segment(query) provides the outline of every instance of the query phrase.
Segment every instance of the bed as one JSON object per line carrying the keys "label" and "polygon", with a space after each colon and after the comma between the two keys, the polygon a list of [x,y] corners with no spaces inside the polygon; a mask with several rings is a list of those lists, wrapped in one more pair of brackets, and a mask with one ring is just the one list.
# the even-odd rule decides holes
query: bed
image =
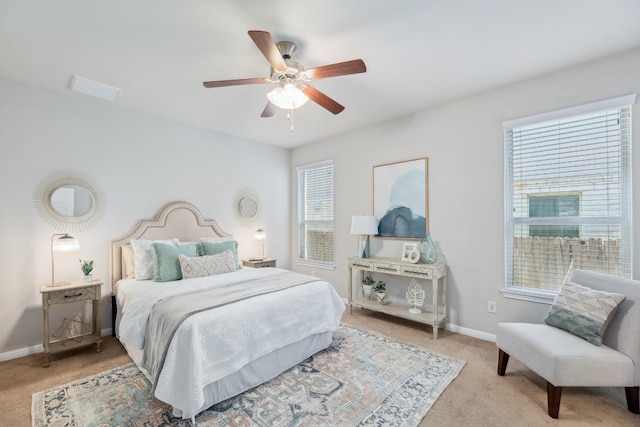
{"label": "bed", "polygon": [[[328,346],[346,307],[332,285],[317,278],[277,268],[240,268],[236,254],[232,249],[204,257],[201,251],[211,246],[224,247],[235,240],[212,220],[206,220],[194,205],[184,202],[173,202],[164,206],[153,220],[142,220],[127,234],[111,241],[110,246],[114,332],[133,360],[152,383],[154,396],[172,406],[174,416],[194,421],[197,414],[215,404],[265,382]],[[200,250],[194,257],[180,256],[180,264],[186,277],[176,281],[171,274],[159,277],[158,272],[167,265],[175,267],[175,263],[160,262],[159,250],[189,251],[194,243]],[[152,245],[155,251],[155,280],[139,280],[134,277],[144,262],[136,256],[132,264],[132,245],[136,248],[136,255],[140,255],[139,244],[149,241],[160,242]],[[225,259],[215,264],[231,270],[222,274],[188,277],[191,273],[185,266],[208,258]]]}

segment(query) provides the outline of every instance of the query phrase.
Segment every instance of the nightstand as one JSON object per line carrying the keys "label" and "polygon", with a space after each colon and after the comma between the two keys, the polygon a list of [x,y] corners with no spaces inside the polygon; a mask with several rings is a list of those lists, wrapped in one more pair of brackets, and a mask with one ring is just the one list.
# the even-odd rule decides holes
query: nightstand
{"label": "nightstand", "polygon": [[243,260],[242,262],[243,266],[253,268],[261,268],[270,267],[275,268],[276,266],[276,259],[268,258],[263,258],[265,259],[255,260]]}
{"label": "nightstand", "polygon": [[[46,356],[45,366],[50,366],[50,354],[90,345],[95,343],[97,352],[101,352],[101,315],[100,311],[101,289],[103,282],[99,280],[95,280],[90,282],[72,282],[67,285],[57,286],[41,285],[40,290],[42,295],[43,323],[44,328],[43,335],[43,343],[45,358]],[[87,301],[92,299],[92,317],[91,332],[54,341],[51,340],[51,334],[49,314],[49,308],[53,305],[62,304],[79,301]]]}

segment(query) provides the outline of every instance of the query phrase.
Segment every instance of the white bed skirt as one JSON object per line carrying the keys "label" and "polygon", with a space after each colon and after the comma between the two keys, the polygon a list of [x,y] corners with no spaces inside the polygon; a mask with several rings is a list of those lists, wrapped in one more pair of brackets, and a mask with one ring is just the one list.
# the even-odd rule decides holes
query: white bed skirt
{"label": "white bed skirt", "polygon": [[[313,335],[299,342],[291,344],[280,349],[267,354],[245,365],[242,369],[215,382],[207,385],[204,390],[205,402],[198,411],[199,413],[213,405],[259,385],[277,376],[291,367],[296,365],[319,351],[324,349],[332,343],[332,332],[328,331]],[[149,374],[141,367],[142,351],[125,345],[125,349],[141,371],[151,381]],[[173,416],[188,419],[192,416],[184,413],[183,409],[173,406]],[[164,401],[162,396],[156,396],[159,400]]]}

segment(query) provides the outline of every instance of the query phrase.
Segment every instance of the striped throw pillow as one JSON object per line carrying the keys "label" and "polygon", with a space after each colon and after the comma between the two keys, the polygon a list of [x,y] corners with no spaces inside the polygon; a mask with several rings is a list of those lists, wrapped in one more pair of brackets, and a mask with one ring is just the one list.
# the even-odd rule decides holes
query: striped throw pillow
{"label": "striped throw pillow", "polygon": [[567,331],[586,340],[591,343],[598,346],[602,344],[602,337],[608,324],[613,317],[619,305],[626,298],[622,294],[599,291],[568,281],[562,286],[544,320],[547,324]]}

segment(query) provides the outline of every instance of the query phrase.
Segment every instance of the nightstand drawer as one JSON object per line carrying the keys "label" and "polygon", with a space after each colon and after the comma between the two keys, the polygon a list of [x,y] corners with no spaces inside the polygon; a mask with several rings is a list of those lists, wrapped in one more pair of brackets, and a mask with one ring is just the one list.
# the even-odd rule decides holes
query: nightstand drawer
{"label": "nightstand drawer", "polygon": [[57,291],[49,292],[49,303],[50,305],[63,303],[77,301],[96,299],[96,291],[95,287],[86,287],[84,288],[63,290]]}
{"label": "nightstand drawer", "polygon": [[275,267],[275,262],[267,261],[265,262],[257,262],[253,264],[254,268],[260,268],[271,267]]}
{"label": "nightstand drawer", "polygon": [[268,267],[275,268],[276,266],[276,259],[265,259],[261,260],[243,260],[242,262],[244,267],[259,268],[264,268]]}

